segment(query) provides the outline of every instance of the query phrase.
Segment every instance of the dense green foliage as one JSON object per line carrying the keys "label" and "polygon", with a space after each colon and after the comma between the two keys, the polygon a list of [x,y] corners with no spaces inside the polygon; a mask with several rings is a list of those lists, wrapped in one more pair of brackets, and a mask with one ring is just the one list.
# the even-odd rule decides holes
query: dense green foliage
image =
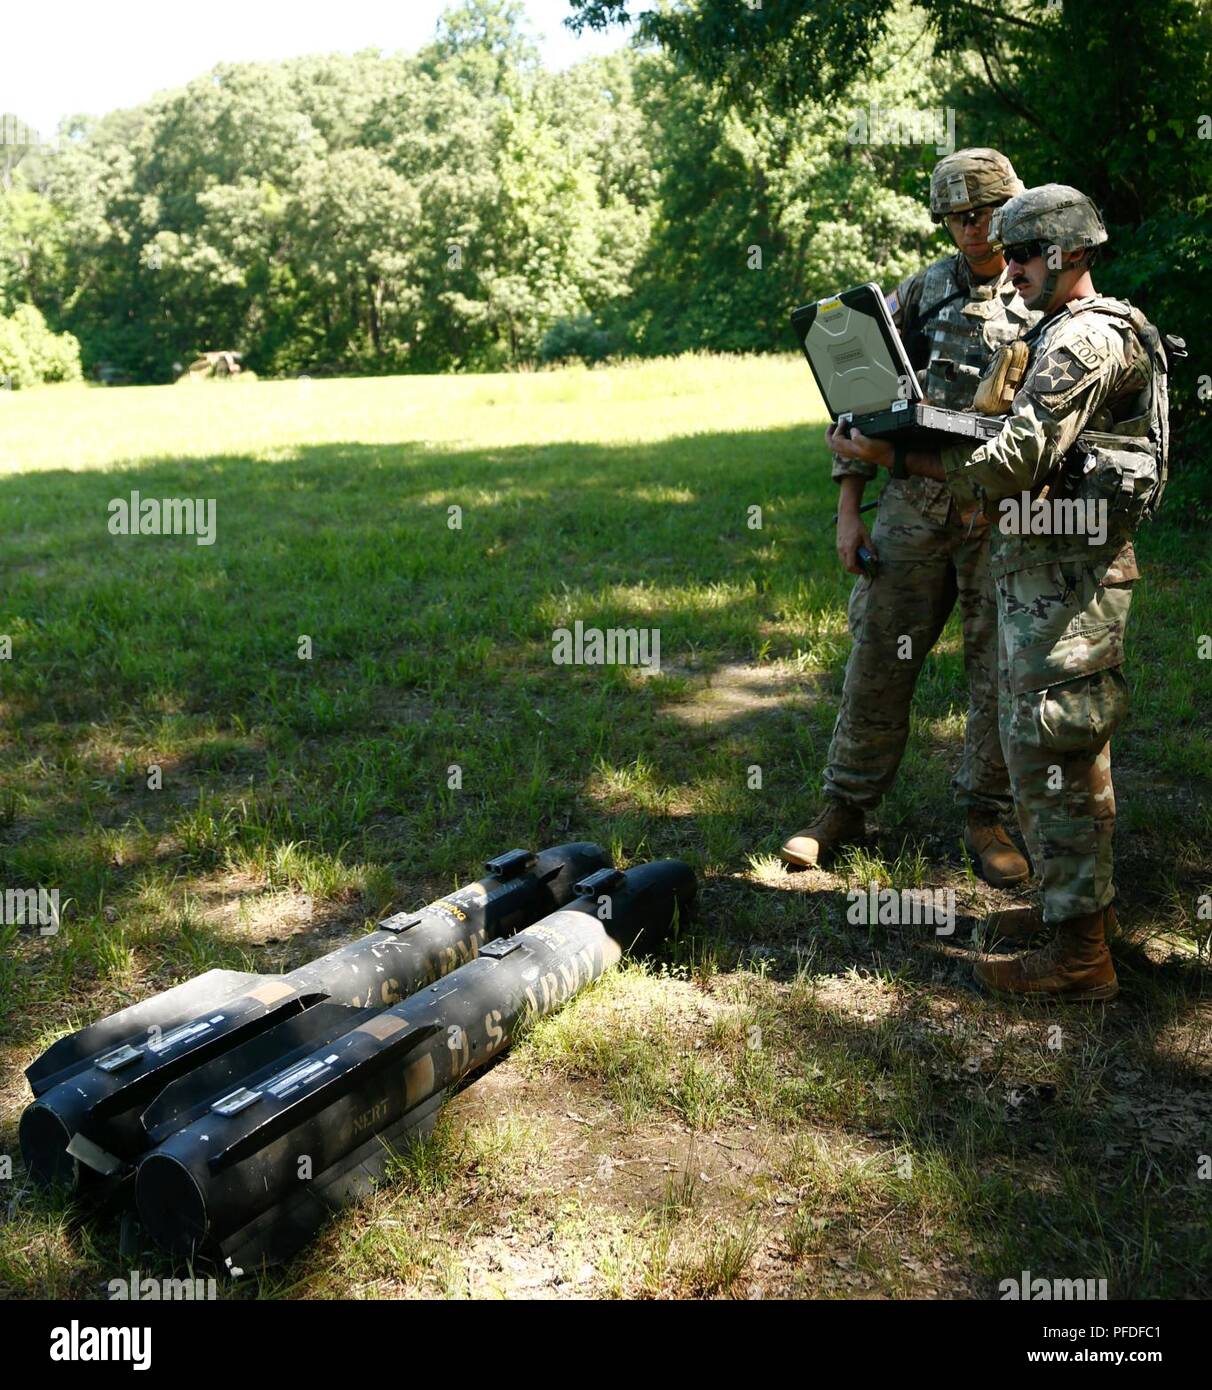
{"label": "dense green foliage", "polygon": [[843,104],[858,91],[875,99],[875,84],[854,74],[882,73],[889,39],[904,25],[922,37],[905,58],[916,69],[927,43],[955,58],[942,77],[945,105],[955,111],[957,146],[992,144],[1009,154],[1027,183],[1068,182],[1093,196],[1105,213],[1111,242],[1096,278],[1101,292],[1128,296],[1165,330],[1187,339],[1193,358],[1171,382],[1179,475],[1170,511],[1182,500],[1204,521],[1212,520],[1212,431],[1206,411],[1212,363],[1205,348],[1207,312],[1197,286],[1212,258],[1212,8],[1206,0],[1007,0],[991,5],[968,0],[855,0],[825,5],[772,0],[760,6],[717,0],[671,6],[651,0],[570,0],[575,25],[600,28],[624,17],[637,21],[640,33],[749,121],[770,109],[802,116]]}
{"label": "dense green foliage", "polygon": [[910,64],[891,62],[914,39],[906,13],[893,17],[885,76],[850,93],[844,108],[739,113],[728,98],[657,51],[629,51],[554,74],[542,70],[511,0],[473,0],[446,15],[433,45],[410,57],[373,53],[225,66],[136,109],[69,121],[59,149],[25,158],[0,206],[0,308],[30,302],[81,339],[88,367],[106,361],[146,381],[162,381],[199,349],[235,348],[259,374],[483,369],[575,354],[594,361],[604,350],[659,353],[701,346],[765,350],[787,347],[787,309],[846,280],[897,277],[925,259],[934,233],[920,203],[934,153],[914,146],[857,146],[846,139],[850,109],[872,100],[918,106],[937,102],[947,71],[922,43]]}
{"label": "dense green foliage", "polygon": [[[135,109],[68,121],[59,148],[25,157],[0,198],[0,314],[26,302],[81,340],[86,368],[108,361],[142,381],[164,381],[198,349],[237,348],[258,374],[475,370],[613,353],[657,354],[700,348],[767,351],[788,346],[787,310],[806,299],[868,277],[887,284],[948,246],[923,209],[929,171],[941,150],[933,140],[855,132],[868,111],[947,111],[956,146],[991,143],[1009,152],[1029,184],[1056,179],[1083,187],[1105,208],[1112,241],[1098,277],[1101,290],[1131,296],[1165,329],[1201,341],[1203,310],[1190,284],[1212,257],[1212,15],[1206,0],[1067,0],[1063,7],[1010,0],[994,9],[964,0],[855,0],[847,4],[630,4],[644,43],[555,75],[542,69],[515,0],[464,0],[441,20],[433,43],[412,56],[368,53],[224,66]],[[1196,385],[1209,366],[1196,360],[1173,384],[1179,436],[1202,423]],[[569,0],[571,22],[600,26],[628,12],[627,0]]]}
{"label": "dense green foliage", "polygon": [[58,150],[25,159],[0,207],[0,306],[32,301],[81,338],[89,365],[108,360],[144,380],[162,381],[199,349],[238,348],[258,373],[377,372],[493,366],[535,358],[546,328],[561,317],[594,312],[623,293],[647,237],[652,202],[628,57],[606,59],[558,76],[542,72],[509,3],[488,0],[448,16],[434,44],[411,58],[364,54],[225,66],[134,110],[70,122]]}
{"label": "dense green foliage", "polygon": [[0,318],[0,389],[20,389],[39,383],[81,380],[80,344],[70,333],[55,334],[49,328],[43,315],[32,304],[24,303],[16,306],[10,318]]}

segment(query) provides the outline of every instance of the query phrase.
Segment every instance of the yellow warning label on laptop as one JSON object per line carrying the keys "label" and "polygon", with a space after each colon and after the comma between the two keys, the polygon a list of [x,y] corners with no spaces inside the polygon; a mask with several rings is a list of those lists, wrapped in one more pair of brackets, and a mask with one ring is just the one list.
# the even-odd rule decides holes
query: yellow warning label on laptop
{"label": "yellow warning label on laptop", "polygon": [[841,308],[841,301],[839,297],[834,297],[819,302],[819,313],[824,314]]}

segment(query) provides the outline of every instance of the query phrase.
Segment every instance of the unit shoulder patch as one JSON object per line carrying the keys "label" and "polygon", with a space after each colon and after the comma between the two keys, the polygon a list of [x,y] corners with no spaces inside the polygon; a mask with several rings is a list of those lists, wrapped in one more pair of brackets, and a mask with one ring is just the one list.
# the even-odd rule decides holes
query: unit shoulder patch
{"label": "unit shoulder patch", "polygon": [[1072,343],[1052,349],[1039,362],[1026,385],[1026,390],[1053,413],[1063,409],[1086,389],[1094,379],[1093,373],[1098,364],[1082,360],[1073,349]]}
{"label": "unit shoulder patch", "polygon": [[1050,392],[1063,391],[1093,370],[1093,365],[1082,360],[1068,346],[1050,350],[1037,365],[1031,379],[1032,386],[1040,390]]}
{"label": "unit shoulder patch", "polygon": [[1065,347],[1082,365],[1091,370],[1097,370],[1107,359],[1110,354],[1108,347],[1097,339],[1084,337],[1075,338],[1065,343]]}

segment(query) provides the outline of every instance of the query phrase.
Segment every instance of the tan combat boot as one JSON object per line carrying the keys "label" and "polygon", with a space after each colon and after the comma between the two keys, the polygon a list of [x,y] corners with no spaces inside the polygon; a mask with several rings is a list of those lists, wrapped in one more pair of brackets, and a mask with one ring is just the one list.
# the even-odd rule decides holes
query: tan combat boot
{"label": "tan combat boot", "polygon": [[1038,906],[1020,907],[992,912],[984,921],[990,940],[1024,941],[1045,929],[1042,912]]}
{"label": "tan combat boot", "polygon": [[1016,957],[986,959],[975,963],[974,972],[977,980],[989,989],[1010,995],[1051,996],[1065,1002],[1097,1002],[1109,1000],[1117,994],[1119,986],[1111,957],[1105,941],[1105,930],[1109,920],[1114,923],[1114,914],[1101,911],[1072,918],[1058,924],[1056,937],[1044,947]]}
{"label": "tan combat boot", "polygon": [[865,817],[863,808],[829,797],[823,810],[806,829],[791,837],[781,849],[782,858],[789,865],[795,867],[822,867],[843,847],[861,840],[865,833]]}
{"label": "tan combat boot", "polygon": [[993,887],[1010,887],[1025,881],[1030,876],[1030,866],[1014,845],[1006,830],[999,821],[979,812],[969,811],[964,834],[964,843],[970,855],[976,859],[982,877]]}
{"label": "tan combat boot", "polygon": [[[1037,906],[1014,908],[991,913],[984,921],[992,939],[1015,941],[1023,941],[1043,931],[1045,927],[1041,908]],[[1105,930],[1109,932],[1118,924],[1114,906],[1109,906],[1106,911]]]}

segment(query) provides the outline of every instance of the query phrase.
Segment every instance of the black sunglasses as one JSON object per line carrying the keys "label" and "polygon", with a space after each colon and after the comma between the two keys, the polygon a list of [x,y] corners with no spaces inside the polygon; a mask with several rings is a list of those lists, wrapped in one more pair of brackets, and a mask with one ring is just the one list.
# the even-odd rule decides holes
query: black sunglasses
{"label": "black sunglasses", "polygon": [[982,207],[968,210],[963,212],[946,214],[944,219],[951,228],[974,226],[988,219],[994,209],[994,205],[987,205]]}
{"label": "black sunglasses", "polygon": [[1034,258],[1043,254],[1044,248],[1042,243],[1037,240],[1026,242],[1006,245],[1002,247],[1003,258],[1007,263],[1011,261],[1024,265]]}

